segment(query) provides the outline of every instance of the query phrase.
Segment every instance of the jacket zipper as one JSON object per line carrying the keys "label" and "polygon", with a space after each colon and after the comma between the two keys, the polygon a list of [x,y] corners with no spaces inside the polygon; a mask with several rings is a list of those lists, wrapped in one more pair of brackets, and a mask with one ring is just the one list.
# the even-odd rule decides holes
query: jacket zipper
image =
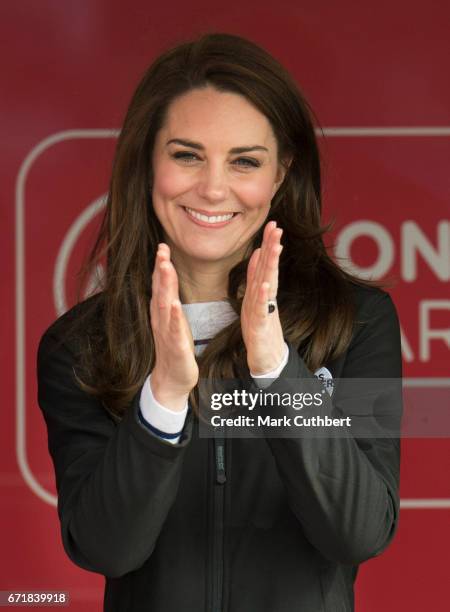
{"label": "jacket zipper", "polygon": [[224,552],[223,548],[224,540],[224,485],[226,481],[225,446],[225,440],[223,436],[223,430],[216,430],[216,436],[214,439],[214,456],[215,468],[214,472],[215,478],[213,489],[213,570],[212,597],[212,612],[222,612],[223,586],[223,575],[224,567],[223,556]]}
{"label": "jacket zipper", "polygon": [[215,452],[216,474],[216,484],[223,484],[226,482],[225,461],[225,443],[224,438],[215,438]]}

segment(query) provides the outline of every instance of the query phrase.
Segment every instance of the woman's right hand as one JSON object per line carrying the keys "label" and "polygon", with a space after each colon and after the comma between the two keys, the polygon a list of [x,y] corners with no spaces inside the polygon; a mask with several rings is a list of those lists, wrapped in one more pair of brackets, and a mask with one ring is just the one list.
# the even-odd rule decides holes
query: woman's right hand
{"label": "woman's right hand", "polygon": [[190,391],[198,382],[199,370],[195,357],[194,344],[190,328],[182,309],[179,297],[178,278],[175,268],[170,259],[170,247],[164,243],[159,243],[152,279],[152,295],[150,303],[150,317],[155,347],[156,357],[155,366],[151,374],[151,384],[152,392],[156,400],[167,408],[181,411],[184,407]]}

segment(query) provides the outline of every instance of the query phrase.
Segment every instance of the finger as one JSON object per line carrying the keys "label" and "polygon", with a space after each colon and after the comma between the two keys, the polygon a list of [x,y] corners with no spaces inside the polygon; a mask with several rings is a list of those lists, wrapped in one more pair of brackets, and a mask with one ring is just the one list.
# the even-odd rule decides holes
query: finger
{"label": "finger", "polygon": [[[172,323],[173,326],[173,316],[178,323],[178,331],[183,339],[190,344],[194,351],[194,344],[191,331],[183,312],[179,295],[179,284],[177,272],[170,258],[171,255],[170,248],[166,243],[158,243],[157,259],[159,266],[157,278],[159,282],[157,285],[158,293],[158,305],[159,325],[161,329],[163,325],[168,332]],[[177,311],[177,303],[180,307]],[[175,301],[175,307],[172,306]]]}
{"label": "finger", "polygon": [[268,315],[267,303],[269,299],[269,292],[270,286],[268,282],[263,282],[260,287],[258,293],[258,298],[255,304],[254,312],[258,319],[265,320]]}
{"label": "finger", "polygon": [[252,291],[253,304],[258,300],[261,284],[264,280],[264,276],[265,262],[267,255],[267,250],[270,239],[272,233],[276,227],[276,222],[271,220],[264,229],[260,256],[259,257],[257,267],[255,272],[253,284]]}
{"label": "finger", "polygon": [[[175,267],[169,259],[163,263],[168,267],[166,271],[167,277],[167,283],[165,286],[166,293],[165,294],[166,301],[170,306],[175,300],[181,304],[179,293],[179,284],[178,275]],[[184,314],[184,313],[181,307],[180,314],[181,325],[185,332],[187,337],[191,337],[191,331]],[[170,257],[170,250],[167,244],[167,256]]]}
{"label": "finger", "polygon": [[268,251],[267,258],[265,264],[265,274],[263,280],[272,283],[277,273],[278,262],[281,251],[281,238],[283,230],[281,228],[277,228],[271,235],[271,242]]}
{"label": "finger", "polygon": [[262,282],[267,281],[271,281],[267,276],[269,267],[273,262],[273,255],[277,252],[277,248],[280,244],[280,241],[282,233],[282,228],[276,228],[271,234],[269,243],[267,248],[267,252],[266,259],[264,263],[265,264],[264,277]]}
{"label": "finger", "polygon": [[276,272],[274,268],[277,264],[276,259],[274,261],[274,255],[280,243],[280,240],[282,229],[274,227],[268,237],[265,252],[265,256],[261,263],[260,272],[258,278],[258,285],[257,289],[258,293],[263,282],[270,282],[269,293],[270,297],[274,297],[276,294],[277,285],[276,276]]}
{"label": "finger", "polygon": [[168,244],[163,242],[159,242],[161,243],[158,243],[158,251],[163,251],[169,255],[170,255],[170,248]]}
{"label": "finger", "polygon": [[189,339],[184,328],[183,317],[183,313],[180,300],[176,299],[172,301],[170,308],[170,318],[169,329],[172,339],[175,344],[175,347],[181,350],[186,348],[189,343]]}
{"label": "finger", "polygon": [[151,321],[152,329],[158,325],[159,319],[158,306],[157,306],[159,283],[159,274],[160,276],[158,258],[156,257],[151,279],[151,289],[150,312]]}
{"label": "finger", "polygon": [[170,306],[170,324],[169,328],[172,334],[178,334],[181,328],[180,321],[181,321],[180,316],[179,300],[173,300]]}
{"label": "finger", "polygon": [[164,243],[159,243],[158,246],[155,257],[154,267],[152,277],[152,294],[154,289],[155,293],[158,291],[160,279],[160,275],[159,264],[163,261],[167,260],[167,252]]}
{"label": "finger", "polygon": [[244,305],[251,312],[254,308],[254,304],[257,299],[257,287],[256,276],[260,258],[261,256],[261,248],[257,248],[254,252],[251,257],[248,268],[247,273],[247,281],[245,293],[244,297],[245,299]]}
{"label": "finger", "polygon": [[150,303],[150,311],[152,319],[152,324],[155,328],[160,324],[159,309],[158,303],[161,289],[161,271],[160,266],[162,262],[169,260],[170,248],[164,243],[159,243],[155,259],[155,263],[152,278],[152,299]]}
{"label": "finger", "polygon": [[174,300],[179,300],[181,304],[179,293],[179,288],[178,275],[172,261],[169,260],[168,263],[170,271],[169,280],[169,298],[171,302]]}
{"label": "finger", "polygon": [[267,278],[264,282],[269,282],[269,299],[275,299],[278,291],[279,260],[281,252],[284,247],[280,244],[276,244],[272,249],[267,265]]}
{"label": "finger", "polygon": [[156,261],[170,261],[170,250],[168,246],[163,243],[158,244],[158,249],[156,255]]}
{"label": "finger", "polygon": [[264,272],[267,256],[267,250],[270,242],[270,238],[271,234],[276,227],[276,222],[271,220],[266,226],[263,233],[263,239],[261,249],[261,255],[259,259],[259,262],[255,277],[256,283],[258,288],[264,280]]}
{"label": "finger", "polygon": [[257,269],[258,262],[261,253],[261,249],[257,248],[252,254],[249,261],[247,269],[247,285],[246,292],[248,289],[249,293],[252,291],[252,286],[255,278],[255,274]]}
{"label": "finger", "polygon": [[159,289],[156,296],[159,315],[159,322],[162,327],[165,328],[169,325],[170,317],[170,310],[171,298],[170,291],[171,277],[170,262],[164,260],[158,265],[160,278]]}
{"label": "finger", "polygon": [[266,226],[264,230],[263,236],[262,247],[262,263],[264,263],[267,256],[267,251],[271,241],[271,237],[273,232],[276,228],[276,221],[270,221]]}
{"label": "finger", "polygon": [[[158,245],[157,256],[156,254],[158,264],[161,264],[163,262],[167,262],[169,265],[168,269],[175,272],[175,276],[176,274],[175,269],[171,260],[171,256],[170,247],[165,243],[159,243]],[[172,282],[172,275],[169,273],[168,277]],[[179,296],[173,296],[173,300],[174,299]]]}

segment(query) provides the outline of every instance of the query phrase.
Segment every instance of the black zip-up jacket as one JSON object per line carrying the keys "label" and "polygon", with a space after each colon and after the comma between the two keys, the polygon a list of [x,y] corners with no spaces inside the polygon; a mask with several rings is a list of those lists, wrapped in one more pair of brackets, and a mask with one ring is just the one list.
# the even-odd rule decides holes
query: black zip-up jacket
{"label": "black zip-up jacket", "polygon": [[[120,423],[114,422],[98,400],[79,389],[73,375],[78,348],[70,341],[61,342],[66,322],[83,311],[83,303],[70,310],[47,330],[41,340],[38,357],[39,403],[47,424],[49,449],[55,468],[63,546],[71,560],[82,568],[106,576],[104,610],[108,612],[345,612],[353,610],[353,583],[360,563],[382,552],[393,538],[399,515],[399,437],[359,438],[352,437],[258,438],[214,440],[198,436],[198,421],[190,410],[179,445],[154,436],[138,419],[139,392]],[[400,334],[396,311],[389,296],[380,290],[353,286],[357,309],[355,329],[349,349],[333,362],[324,364],[335,378],[401,378]],[[375,413],[391,415],[395,427],[400,426],[402,394],[388,389],[370,400]],[[307,378],[320,385],[291,343],[288,364],[269,390],[282,389],[282,379]],[[338,408],[344,416],[359,413],[358,401],[333,407],[338,400],[337,391],[326,400],[321,414],[330,414]],[[242,384],[252,386],[250,378]]]}

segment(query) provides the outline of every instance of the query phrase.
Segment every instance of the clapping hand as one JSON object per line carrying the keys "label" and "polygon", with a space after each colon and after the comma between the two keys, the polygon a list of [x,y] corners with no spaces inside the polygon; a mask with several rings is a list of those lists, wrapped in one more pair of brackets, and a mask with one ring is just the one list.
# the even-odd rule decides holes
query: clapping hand
{"label": "clapping hand", "polygon": [[286,350],[282,328],[277,308],[269,314],[268,301],[276,299],[278,287],[278,277],[279,259],[282,248],[280,241],[283,230],[276,227],[276,221],[271,221],[264,227],[262,246],[254,251],[249,261],[247,272],[247,283],[241,311],[241,325],[243,338],[247,353],[247,363],[251,373],[257,375],[265,374],[277,368],[281,363]]}
{"label": "clapping hand", "polygon": [[188,394],[198,381],[199,371],[195,356],[193,339],[189,325],[182,310],[179,294],[178,277],[174,266],[170,259],[170,247],[164,243],[159,243],[152,279],[152,295],[150,304],[151,324],[155,344],[156,360],[151,376],[151,386],[155,399],[165,406],[175,410],[180,410],[184,407]]}

